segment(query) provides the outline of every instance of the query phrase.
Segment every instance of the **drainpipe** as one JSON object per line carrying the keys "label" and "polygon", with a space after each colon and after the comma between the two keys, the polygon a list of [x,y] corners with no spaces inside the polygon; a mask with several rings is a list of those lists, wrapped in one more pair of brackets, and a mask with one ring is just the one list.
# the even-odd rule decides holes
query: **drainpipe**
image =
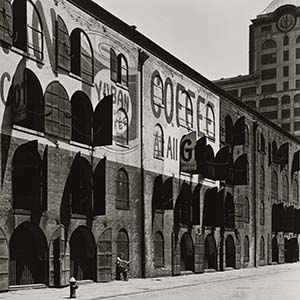
{"label": "drainpipe", "polygon": [[138,58],[138,69],[140,76],[140,82],[139,86],[140,96],[140,103],[139,101],[140,109],[140,156],[141,178],[141,268],[142,278],[146,278],[146,251],[145,246],[146,248],[145,237],[145,218],[146,214],[145,209],[145,199],[144,190],[145,192],[144,182],[145,178],[144,173],[144,166],[143,162],[144,158],[144,149],[143,145],[144,141],[143,132],[144,128],[143,111],[143,87],[144,89],[143,82],[143,66],[145,62],[149,57],[145,52],[139,49]]}
{"label": "drainpipe", "polygon": [[253,194],[253,212],[254,210],[253,219],[253,223],[254,239],[254,267],[257,267],[257,257],[256,259],[257,251],[257,217],[256,193],[256,146],[257,148],[256,134],[258,126],[257,122],[255,121],[253,124],[253,163],[252,161],[253,169],[252,180],[253,190],[252,188]]}

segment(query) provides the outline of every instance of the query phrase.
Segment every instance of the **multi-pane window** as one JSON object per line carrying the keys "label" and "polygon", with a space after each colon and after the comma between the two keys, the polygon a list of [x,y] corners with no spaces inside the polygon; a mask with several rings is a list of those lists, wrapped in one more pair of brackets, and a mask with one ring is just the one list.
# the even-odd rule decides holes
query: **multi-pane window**
{"label": "multi-pane window", "polygon": [[283,105],[286,104],[290,104],[290,96],[288,95],[284,95],[281,100],[281,102]]}
{"label": "multi-pane window", "polygon": [[300,94],[298,94],[294,96],[294,104],[300,104]]}
{"label": "multi-pane window", "polygon": [[284,66],[283,69],[283,75],[284,77],[289,76],[289,66]]}
{"label": "multi-pane window", "polygon": [[155,233],[154,246],[154,267],[156,268],[163,267],[164,265],[164,241],[162,233],[159,231]]}
{"label": "multi-pane window", "polygon": [[119,54],[118,58],[119,74],[118,82],[122,84],[123,86],[128,87],[128,64],[126,59],[123,54]]}
{"label": "multi-pane window", "polygon": [[288,177],[285,175],[283,178],[283,202],[288,203],[289,197],[289,190]]}
{"label": "multi-pane window", "polygon": [[263,81],[264,80],[272,79],[276,78],[276,68],[271,68],[273,69],[262,70],[261,76]]}
{"label": "multi-pane window", "polygon": [[121,109],[118,110],[115,116],[115,140],[118,145],[120,145],[127,146],[129,142],[128,121],[128,117],[127,114],[125,110],[121,108]]}
{"label": "multi-pane window", "polygon": [[289,89],[289,83],[290,82],[287,81],[283,82],[283,89],[284,91],[288,91]]}
{"label": "multi-pane window", "polygon": [[189,129],[193,127],[193,110],[191,97],[187,91],[183,91],[179,97],[179,121],[180,125]]}
{"label": "multi-pane window", "polygon": [[262,107],[277,106],[278,104],[278,99],[276,98],[264,98],[266,99],[262,99],[260,102],[260,107]]}
{"label": "multi-pane window", "polygon": [[43,32],[42,23],[40,17],[36,8],[32,2],[28,0],[29,1],[14,1],[12,7],[13,5],[13,45],[18,48],[28,53],[41,61],[43,58]]}
{"label": "multi-pane window", "polygon": [[72,31],[71,36],[71,72],[81,77],[85,81],[89,83],[93,82],[94,73],[93,58],[93,50],[89,39],[85,32],[78,28],[77,28]]}
{"label": "multi-pane window", "polygon": [[296,89],[300,89],[300,80],[299,79],[295,81],[295,85]]}
{"label": "multi-pane window", "polygon": [[273,170],[271,177],[271,198],[272,196],[273,203],[277,203],[278,201],[278,180],[277,173],[274,171]]}
{"label": "multi-pane window", "polygon": [[290,129],[290,123],[284,123],[282,124],[281,125],[281,126],[284,130],[289,131]]}
{"label": "multi-pane window", "polygon": [[260,220],[259,218],[260,222],[260,225],[264,225],[265,223],[265,208],[264,203],[262,200],[260,203]]}
{"label": "multi-pane window", "polygon": [[57,67],[61,68],[69,72],[71,69],[71,47],[69,33],[66,25],[62,18],[58,15],[57,24],[56,46],[57,51],[56,55],[57,55],[56,61]]}
{"label": "multi-pane window", "polygon": [[244,262],[247,263],[249,262],[249,240],[248,236],[245,236],[244,243]]}
{"label": "multi-pane window", "polygon": [[289,59],[289,50],[285,50],[283,53],[283,59],[284,61],[288,61]]}
{"label": "multi-pane window", "polygon": [[289,39],[288,35],[285,35],[283,39],[283,45],[285,46],[289,45]]}
{"label": "multi-pane window", "polygon": [[300,34],[298,37],[297,35],[296,42],[297,44],[300,43]]}
{"label": "multi-pane window", "polygon": [[243,217],[244,215],[244,221],[245,223],[249,223],[250,215],[250,206],[249,199],[246,197],[244,200],[244,212]]}
{"label": "multi-pane window", "polygon": [[156,75],[153,79],[153,84],[152,82],[153,88],[153,101],[154,105],[156,105],[162,107],[164,106],[164,98],[163,83],[161,77],[158,75]]}
{"label": "multi-pane window", "polygon": [[213,110],[211,106],[209,105],[207,105],[206,108],[206,126],[205,131],[206,129],[206,135],[210,138],[215,139],[215,118]]}
{"label": "multi-pane window", "polygon": [[162,127],[158,124],[154,127],[154,158],[163,159],[164,155],[164,136]]}
{"label": "multi-pane window", "polygon": [[261,64],[264,65],[272,64],[276,63],[277,59],[277,57],[276,53],[270,53],[266,54],[263,54],[261,57]]}
{"label": "multi-pane window", "polygon": [[269,39],[269,40],[264,41],[262,45],[262,50],[270,49],[272,48],[276,48],[276,42],[273,40]]}
{"label": "multi-pane window", "polygon": [[300,64],[296,64],[296,74],[299,75],[300,73]]}
{"label": "multi-pane window", "polygon": [[293,183],[293,202],[296,204],[300,203],[299,202],[299,198],[298,200],[299,196],[298,183],[299,182],[295,179]]}
{"label": "multi-pane window", "polygon": [[283,118],[290,118],[290,109],[283,109],[281,112],[282,119]]}
{"label": "multi-pane window", "polygon": [[277,88],[277,85],[275,84],[270,84],[266,85],[262,85],[261,88],[261,92],[264,93],[271,93],[276,92]]}
{"label": "multi-pane window", "polygon": [[117,178],[116,182],[117,188],[116,207],[120,209],[128,209],[129,207],[129,181],[128,176],[125,170],[123,169],[121,169],[118,171]]}
{"label": "multi-pane window", "polygon": [[[241,96],[246,96],[255,95],[256,93],[256,87],[249,87],[245,88],[242,88],[241,91]],[[276,77],[276,74],[275,75]]]}
{"label": "multi-pane window", "polygon": [[300,57],[300,48],[296,48],[296,59],[299,59]]}
{"label": "multi-pane window", "polygon": [[278,115],[278,112],[276,111],[271,111],[269,112],[262,112],[261,114],[267,118],[272,120],[277,119]]}
{"label": "multi-pane window", "polygon": [[61,137],[67,139],[71,139],[71,103],[67,94],[65,90],[62,85],[57,82],[52,82],[47,88],[45,94],[45,132],[49,134]]}

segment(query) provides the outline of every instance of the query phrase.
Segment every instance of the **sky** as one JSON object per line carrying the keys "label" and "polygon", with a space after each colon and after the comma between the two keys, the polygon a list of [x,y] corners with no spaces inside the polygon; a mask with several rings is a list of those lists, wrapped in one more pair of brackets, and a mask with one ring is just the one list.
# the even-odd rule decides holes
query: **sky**
{"label": "sky", "polygon": [[252,20],[267,7],[272,0],[188,0],[184,1],[176,0],[93,0],[101,6],[128,24],[137,26],[137,30],[174,55],[204,76],[211,80],[229,77],[248,73],[249,26]]}

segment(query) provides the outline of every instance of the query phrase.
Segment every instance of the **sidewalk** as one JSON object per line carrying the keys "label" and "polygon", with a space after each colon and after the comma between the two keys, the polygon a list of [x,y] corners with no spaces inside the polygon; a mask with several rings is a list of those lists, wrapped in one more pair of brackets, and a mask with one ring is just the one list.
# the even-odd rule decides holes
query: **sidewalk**
{"label": "sidewalk", "polygon": [[[292,264],[274,265],[254,268],[235,270],[231,270],[223,272],[218,272],[171,277],[167,277],[140,279],[131,279],[127,282],[123,281],[113,281],[106,283],[91,283],[83,285],[80,285],[77,291],[77,299],[85,300],[110,299],[115,297],[135,294],[139,294],[152,291],[156,291],[204,284],[212,282],[218,282],[227,281],[250,277],[262,276],[271,272],[274,273],[286,272],[292,270],[300,269],[300,263],[296,263]],[[15,300],[50,300],[69,299],[69,287],[68,287],[58,289],[50,288],[18,290],[0,294],[0,299]]]}

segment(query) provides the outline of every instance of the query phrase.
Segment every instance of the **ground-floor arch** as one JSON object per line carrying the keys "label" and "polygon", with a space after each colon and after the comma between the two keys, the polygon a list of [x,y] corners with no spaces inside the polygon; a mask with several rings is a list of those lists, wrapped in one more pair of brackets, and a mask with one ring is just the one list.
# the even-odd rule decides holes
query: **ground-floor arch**
{"label": "ground-floor arch", "polygon": [[276,235],[272,240],[272,262],[276,262],[279,263],[279,249]]}
{"label": "ground-floor arch", "polygon": [[228,235],[225,242],[225,253],[226,267],[230,267],[235,268],[236,266],[236,254],[234,240],[231,235]]}
{"label": "ground-floor arch", "polygon": [[48,268],[47,264],[48,260],[48,251],[47,242],[44,234],[40,228],[31,222],[24,222],[15,229],[9,243],[10,260],[9,267],[9,285],[24,285],[42,283],[47,285],[47,272]]}
{"label": "ground-floor arch", "polygon": [[300,261],[299,260],[299,247],[298,243],[297,238],[286,239],[285,237],[285,262],[290,262],[288,263]]}
{"label": "ground-floor arch", "polygon": [[205,261],[205,269],[213,269],[217,270],[217,249],[215,239],[210,233],[206,238],[205,241],[204,245],[205,251],[204,257]]}
{"label": "ground-floor arch", "polygon": [[192,238],[190,234],[186,232],[187,233],[184,233],[181,239],[180,245],[181,263],[181,271],[194,271],[194,251],[193,242]]}
{"label": "ground-floor arch", "polygon": [[76,278],[76,280],[86,280],[88,279],[96,281],[96,245],[94,237],[91,231],[87,227],[83,226],[80,226],[72,233],[70,241],[70,275]]}

